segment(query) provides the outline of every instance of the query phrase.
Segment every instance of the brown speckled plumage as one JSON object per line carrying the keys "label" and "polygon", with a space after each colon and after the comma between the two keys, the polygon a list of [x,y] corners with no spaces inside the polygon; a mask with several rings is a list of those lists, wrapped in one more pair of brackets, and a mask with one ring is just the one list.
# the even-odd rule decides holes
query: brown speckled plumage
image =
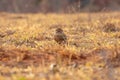
{"label": "brown speckled plumage", "polygon": [[63,44],[67,42],[67,38],[65,34],[61,28],[57,28],[56,31],[55,36],[54,34],[54,39],[58,44],[62,44],[63,42]]}

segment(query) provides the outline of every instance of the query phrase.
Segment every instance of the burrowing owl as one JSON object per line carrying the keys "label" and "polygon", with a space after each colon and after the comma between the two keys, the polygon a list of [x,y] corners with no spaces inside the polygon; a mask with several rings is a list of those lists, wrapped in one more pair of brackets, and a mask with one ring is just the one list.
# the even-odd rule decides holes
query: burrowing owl
{"label": "burrowing owl", "polygon": [[67,37],[61,28],[57,28],[56,31],[55,35],[54,36],[54,40],[59,44],[63,44],[67,42]]}

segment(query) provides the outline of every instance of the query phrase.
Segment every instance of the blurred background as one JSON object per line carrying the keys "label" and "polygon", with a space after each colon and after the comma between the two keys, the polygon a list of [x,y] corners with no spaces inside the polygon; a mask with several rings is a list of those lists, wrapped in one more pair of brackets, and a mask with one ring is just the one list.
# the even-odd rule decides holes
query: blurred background
{"label": "blurred background", "polygon": [[108,11],[120,11],[120,0],[0,0],[0,11],[3,12],[18,13],[35,13],[39,12],[44,13],[48,13],[52,12],[59,13],[66,13],[81,12],[93,12]]}

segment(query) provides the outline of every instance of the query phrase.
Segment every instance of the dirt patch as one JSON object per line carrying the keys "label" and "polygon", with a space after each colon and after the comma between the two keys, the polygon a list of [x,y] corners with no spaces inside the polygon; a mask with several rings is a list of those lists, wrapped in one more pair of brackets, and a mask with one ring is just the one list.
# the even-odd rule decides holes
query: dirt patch
{"label": "dirt patch", "polygon": [[0,48],[0,64],[2,65],[14,67],[15,66],[22,67],[26,67],[32,65],[37,66],[42,65],[46,65],[52,62],[56,62],[58,58],[62,58],[60,59],[65,63],[69,63],[69,61],[79,63],[77,64],[81,63],[85,64],[88,61],[98,62],[102,60],[103,61],[108,60],[118,63],[118,64],[116,64],[118,67],[119,62],[120,51],[116,52],[112,50],[108,49],[96,49],[90,52],[90,53],[77,55],[73,54],[75,55],[61,54],[57,54],[57,53],[55,54],[45,53],[41,51],[37,50],[30,51],[28,50],[14,49],[8,50],[10,49]]}

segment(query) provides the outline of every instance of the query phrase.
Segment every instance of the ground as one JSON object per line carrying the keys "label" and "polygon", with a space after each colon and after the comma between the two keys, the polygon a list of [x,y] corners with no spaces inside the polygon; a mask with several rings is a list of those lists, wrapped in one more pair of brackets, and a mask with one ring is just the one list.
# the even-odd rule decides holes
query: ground
{"label": "ground", "polygon": [[[101,13],[87,13],[65,14],[30,14],[17,14],[7,13],[1,12],[0,15],[0,80],[120,80],[120,17],[119,12]],[[67,36],[68,42],[68,44],[64,44],[60,45],[55,42],[53,36],[54,38],[55,29],[59,27],[62,28]]]}

